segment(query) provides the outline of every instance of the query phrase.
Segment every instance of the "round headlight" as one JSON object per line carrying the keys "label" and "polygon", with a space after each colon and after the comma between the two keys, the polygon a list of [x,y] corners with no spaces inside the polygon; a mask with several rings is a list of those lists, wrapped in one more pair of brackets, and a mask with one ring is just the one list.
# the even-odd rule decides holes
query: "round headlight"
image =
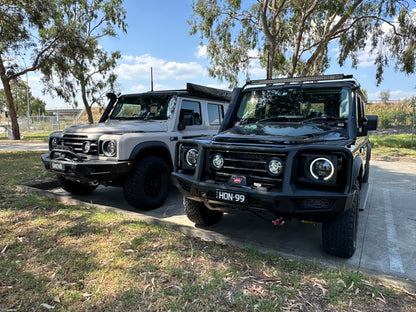
{"label": "round headlight", "polygon": [[58,137],[54,137],[52,140],[52,145],[58,145],[59,143],[59,138]]}
{"label": "round headlight", "polygon": [[185,159],[188,165],[192,167],[196,167],[197,162],[199,153],[198,154],[198,150],[194,148],[192,148],[187,151],[185,155]]}
{"label": "round headlight", "polygon": [[276,176],[280,175],[283,171],[283,163],[281,159],[277,158],[273,158],[269,160],[266,165],[266,168],[269,174],[273,175],[271,176]]}
{"label": "round headlight", "polygon": [[218,154],[214,154],[212,158],[211,163],[214,168],[214,169],[219,170],[224,166],[224,158],[222,154],[216,153]]}
{"label": "round headlight", "polygon": [[113,141],[105,141],[102,146],[102,148],[104,155],[109,156],[107,157],[112,157],[116,155],[116,143]]}
{"label": "round headlight", "polygon": [[314,160],[313,160],[310,165],[310,172],[313,177],[314,178],[318,180],[324,180],[326,181],[332,178],[335,172],[333,163],[328,159],[326,158],[318,158]]}
{"label": "round headlight", "polygon": [[82,149],[84,153],[88,153],[90,151],[91,147],[91,142],[89,141],[85,141],[82,146]]}

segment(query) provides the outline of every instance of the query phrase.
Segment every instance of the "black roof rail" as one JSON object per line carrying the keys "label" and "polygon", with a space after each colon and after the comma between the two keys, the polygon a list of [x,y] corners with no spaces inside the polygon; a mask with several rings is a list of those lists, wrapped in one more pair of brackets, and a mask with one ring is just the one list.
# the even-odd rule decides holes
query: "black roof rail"
{"label": "black roof rail", "polygon": [[268,85],[281,84],[308,83],[328,81],[350,81],[354,83],[359,86],[358,82],[352,75],[336,74],[332,74],[328,75],[304,76],[300,77],[282,78],[271,79],[249,80],[246,82],[246,86],[251,85],[258,85],[263,84]]}

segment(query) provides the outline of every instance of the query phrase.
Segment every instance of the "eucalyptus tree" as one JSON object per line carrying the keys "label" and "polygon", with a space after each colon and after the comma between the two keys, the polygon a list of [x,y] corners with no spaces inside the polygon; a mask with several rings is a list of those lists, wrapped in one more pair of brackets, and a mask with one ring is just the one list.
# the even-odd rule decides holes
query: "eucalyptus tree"
{"label": "eucalyptus tree", "polygon": [[[31,92],[29,87],[22,79],[16,79],[11,81],[10,85],[13,96],[14,105],[17,117],[26,117],[29,109],[30,115],[36,114],[41,115],[46,113],[46,103],[42,100],[34,96]],[[4,89],[0,89],[0,113],[2,110],[2,103],[6,103],[6,98]]]}
{"label": "eucalyptus tree", "polygon": [[328,1],[305,0],[194,0],[192,6],[194,14],[189,21],[192,34],[200,34],[201,44],[206,44],[208,57],[210,61],[209,74],[233,85],[238,83],[238,74],[247,70],[253,57],[259,58],[262,66],[266,68],[266,78],[270,79],[274,76],[285,76],[289,77],[319,74],[329,68],[328,46],[330,42],[337,42],[339,48],[338,61],[342,66],[347,59],[351,59],[353,68],[358,65],[358,53],[366,50],[375,55],[375,63],[377,67],[377,82],[382,80],[383,68],[389,64],[390,60],[394,60],[396,68],[408,74],[415,72],[415,43],[416,33],[415,20],[416,12],[410,10],[408,1],[392,0],[373,1],[367,0],[344,0]]}
{"label": "eucalyptus tree", "polygon": [[106,92],[113,89],[116,77],[113,71],[117,61],[121,56],[119,51],[108,53],[100,47],[99,40],[104,37],[117,37],[117,28],[126,33],[127,26],[124,21],[126,16],[122,0],[103,0],[81,1],[64,1],[61,8],[62,20],[72,27],[67,28],[67,33],[62,40],[62,44],[49,62],[54,65],[44,70],[43,80],[51,94],[56,94],[67,102],[74,101],[75,106],[79,105],[76,100],[79,95],[87,113],[89,123],[94,123],[91,106],[102,101]]}
{"label": "eucalyptus tree", "polygon": [[[68,89],[73,82],[68,78],[81,79],[85,74],[87,83],[78,84],[85,87],[87,98],[90,90],[102,89],[104,83],[109,82],[113,83],[115,78],[111,73],[107,74],[106,79],[99,78],[96,84],[92,83],[92,72],[97,71],[93,67],[97,62],[101,73],[112,68],[119,54],[115,52],[109,55],[100,49],[97,42],[101,38],[107,36],[115,37],[116,33],[115,29],[120,28],[126,32],[125,17],[125,11],[122,6],[122,0],[33,0],[29,1],[13,0],[0,0],[0,78],[2,82],[12,126],[14,139],[20,139],[20,132],[10,83],[29,72],[34,71],[40,71],[44,76],[44,80],[47,84],[47,91],[54,89],[58,91],[58,95],[68,95]],[[74,59],[79,62],[86,66],[74,66]]]}
{"label": "eucalyptus tree", "polygon": [[20,133],[11,85],[11,82],[31,71],[35,71],[41,68],[45,61],[53,52],[55,47],[59,44],[56,36],[54,36],[52,31],[55,13],[57,10],[57,3],[53,1],[36,0],[30,1],[8,0],[0,0],[0,78],[2,83],[10,120],[12,124],[13,138],[17,140],[20,139]]}

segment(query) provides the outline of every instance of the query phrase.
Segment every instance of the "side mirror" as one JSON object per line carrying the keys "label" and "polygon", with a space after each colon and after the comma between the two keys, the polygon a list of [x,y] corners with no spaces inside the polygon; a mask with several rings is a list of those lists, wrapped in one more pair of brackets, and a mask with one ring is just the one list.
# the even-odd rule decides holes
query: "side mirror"
{"label": "side mirror", "polygon": [[185,129],[187,127],[185,126],[193,125],[193,116],[188,114],[185,114],[181,119],[178,125],[178,130],[180,131]]}
{"label": "side mirror", "polygon": [[367,117],[366,129],[369,130],[376,130],[378,126],[378,116],[376,115],[369,115],[365,116]]}

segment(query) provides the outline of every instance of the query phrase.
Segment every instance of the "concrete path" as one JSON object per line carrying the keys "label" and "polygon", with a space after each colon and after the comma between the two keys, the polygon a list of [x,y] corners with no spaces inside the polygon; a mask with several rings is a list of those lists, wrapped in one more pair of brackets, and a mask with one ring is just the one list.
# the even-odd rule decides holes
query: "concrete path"
{"label": "concrete path", "polygon": [[48,143],[41,142],[37,142],[23,141],[19,142],[13,141],[5,141],[1,140],[0,143],[0,150],[3,151],[48,151]]}
{"label": "concrete path", "polygon": [[171,226],[187,234],[199,237],[206,240],[243,247],[251,247],[261,252],[286,256],[295,259],[310,261],[328,266],[344,267],[369,274],[375,274],[379,278],[397,282],[406,288],[415,291],[416,285],[416,162],[398,162],[372,161],[370,182],[361,193],[361,203],[365,209],[360,215],[357,250],[351,259],[342,259],[325,254],[322,250],[320,225],[300,223],[294,220],[277,227],[271,225],[271,220],[265,220],[251,214],[241,215],[226,214],[218,224],[210,227],[197,227],[185,217],[182,205],[182,197],[174,188],[163,207],[149,212],[141,213],[133,210],[124,200],[121,188],[100,187],[89,196],[72,196],[61,189],[38,185],[33,187],[21,186],[22,190],[38,192],[45,195],[55,197],[64,202],[93,204],[103,209],[117,210],[130,217]]}

